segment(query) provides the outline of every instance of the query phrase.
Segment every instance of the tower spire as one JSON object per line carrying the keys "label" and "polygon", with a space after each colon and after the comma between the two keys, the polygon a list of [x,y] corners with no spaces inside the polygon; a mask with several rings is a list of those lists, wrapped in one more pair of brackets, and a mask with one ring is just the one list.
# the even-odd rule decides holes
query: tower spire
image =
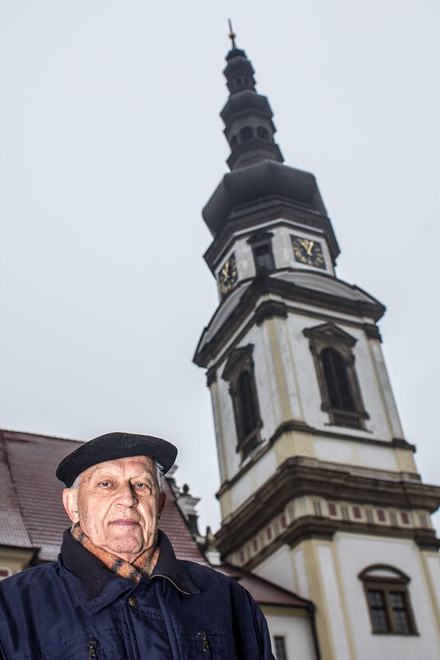
{"label": "tower spire", "polygon": [[227,162],[231,170],[236,169],[265,160],[284,162],[280,150],[273,137],[276,131],[272,118],[273,114],[267,98],[257,93],[253,67],[244,50],[237,48],[235,41],[236,35],[229,20],[230,37],[233,46],[226,57],[227,65],[223,72],[226,78],[229,92],[229,98],[221,113],[225,126],[224,132],[231,148],[231,154]]}
{"label": "tower spire", "polygon": [[231,19],[228,19],[229,31],[229,35],[228,35],[231,40],[232,44],[232,49],[236,49],[236,46],[235,41],[236,35],[233,30],[232,26]]}

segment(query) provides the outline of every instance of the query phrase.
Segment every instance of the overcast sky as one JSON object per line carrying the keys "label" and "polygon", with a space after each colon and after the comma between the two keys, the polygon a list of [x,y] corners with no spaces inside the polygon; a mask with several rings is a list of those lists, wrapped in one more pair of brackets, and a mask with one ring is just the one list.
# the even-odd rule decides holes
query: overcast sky
{"label": "overcast sky", "polygon": [[201,531],[208,524],[217,529],[220,514],[213,495],[219,485],[210,399],[203,372],[191,362],[200,335],[218,304],[215,282],[202,256],[212,240],[200,212],[225,172],[228,150],[219,113],[228,97],[222,74],[229,45],[227,19],[232,18],[238,46],[245,49],[255,68],[258,91],[269,97],[278,131],[276,137],[288,165],[314,172],[339,242],[338,276],[367,290],[388,307],[380,326],[385,356],[407,440],[417,445],[416,462],[425,482],[440,483],[440,446],[438,415],[440,396],[439,335],[440,225],[440,4],[435,0],[321,0],[231,1],[65,0],[0,0],[0,427],[86,440],[113,429],[162,435],[179,446],[177,481],[200,497]]}

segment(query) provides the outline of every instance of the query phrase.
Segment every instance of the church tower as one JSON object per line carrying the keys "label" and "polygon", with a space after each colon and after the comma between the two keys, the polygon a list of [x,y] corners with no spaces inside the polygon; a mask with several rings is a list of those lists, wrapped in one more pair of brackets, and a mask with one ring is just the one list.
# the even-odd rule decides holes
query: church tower
{"label": "church tower", "polygon": [[221,113],[231,153],[227,161],[231,171],[225,175],[203,210],[203,217],[214,238],[204,257],[218,284],[219,305],[199,342],[193,361],[207,370],[207,381],[211,394],[221,480],[218,493],[223,521],[217,536],[218,548],[227,561],[254,572],[315,602],[316,624],[322,660],[360,660],[385,657],[412,660],[416,657],[438,657],[440,650],[440,569],[437,539],[429,517],[440,505],[440,488],[422,483],[414,461],[415,446],[405,441],[382,353],[378,323],[386,308],[361,288],[340,280],[334,272],[339,246],[313,174],[286,166],[274,136],[276,132],[268,99],[256,91],[253,66],[231,33],[232,44],[224,71],[230,95]]}

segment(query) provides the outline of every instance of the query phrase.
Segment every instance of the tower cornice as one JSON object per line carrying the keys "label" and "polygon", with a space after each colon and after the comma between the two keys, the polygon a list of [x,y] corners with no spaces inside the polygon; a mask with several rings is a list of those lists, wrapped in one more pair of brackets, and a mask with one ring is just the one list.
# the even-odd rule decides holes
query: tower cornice
{"label": "tower cornice", "polygon": [[333,266],[340,251],[328,218],[314,211],[306,210],[301,207],[292,205],[285,200],[267,200],[267,203],[261,203],[255,210],[245,209],[238,209],[232,222],[227,222],[205,253],[204,258],[210,269],[214,273],[216,268],[225,255],[237,234],[241,237],[251,236],[261,229],[268,230],[285,226],[292,230],[304,231],[305,228],[309,235],[319,238],[325,236],[328,244]]}
{"label": "tower cornice", "polygon": [[[307,496],[326,499],[332,501],[339,500],[379,507],[391,507],[403,509],[419,509],[432,513],[440,507],[440,487],[424,484],[416,480],[403,480],[398,475],[393,479],[371,474],[365,475],[340,466],[334,469],[321,465],[312,465],[311,461],[297,456],[288,458],[264,484],[238,509],[225,520],[216,536],[219,551],[230,553],[238,549],[254,534],[271,521],[276,512],[281,513],[288,503],[296,498]],[[432,538],[438,546],[434,531],[432,531]],[[333,533],[339,529],[341,525],[333,527]]]}
{"label": "tower cornice", "polygon": [[434,530],[417,528],[398,528],[352,521],[330,520],[316,516],[309,515],[296,520],[288,529],[278,536],[269,544],[245,563],[245,569],[251,571],[266,559],[271,556],[284,544],[293,547],[302,542],[312,539],[330,541],[338,534],[345,534],[358,535],[364,537],[378,537],[392,541],[401,540],[411,540],[422,550],[437,552],[440,548],[440,540],[436,538]]}
{"label": "tower cornice", "polygon": [[[220,305],[213,317],[210,324],[203,333],[194,357],[194,362],[199,366],[206,367],[213,358],[217,356],[245,322],[247,327],[257,324],[261,298],[273,295],[281,297],[286,303],[293,302],[318,305],[322,309],[328,309],[363,319],[361,324],[365,324],[365,318],[372,318],[376,323],[382,316],[386,308],[381,303],[358,288],[324,274],[313,272],[305,273],[292,269],[286,269],[283,280],[278,274],[243,281]],[[282,307],[282,317],[285,313],[285,307]],[[217,321],[221,315],[222,322]]]}

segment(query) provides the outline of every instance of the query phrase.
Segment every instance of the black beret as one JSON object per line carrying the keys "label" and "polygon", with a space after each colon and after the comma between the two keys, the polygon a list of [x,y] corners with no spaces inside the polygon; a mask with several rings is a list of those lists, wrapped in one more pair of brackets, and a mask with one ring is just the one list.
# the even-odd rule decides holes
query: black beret
{"label": "black beret", "polygon": [[159,438],[151,436],[117,432],[113,432],[98,437],[82,445],[67,456],[60,463],[56,471],[56,475],[59,480],[65,483],[66,487],[70,488],[76,479],[83,471],[92,466],[104,462],[132,456],[149,456],[162,466],[164,475],[170,469],[174,462],[177,454],[177,448],[169,442]]}

